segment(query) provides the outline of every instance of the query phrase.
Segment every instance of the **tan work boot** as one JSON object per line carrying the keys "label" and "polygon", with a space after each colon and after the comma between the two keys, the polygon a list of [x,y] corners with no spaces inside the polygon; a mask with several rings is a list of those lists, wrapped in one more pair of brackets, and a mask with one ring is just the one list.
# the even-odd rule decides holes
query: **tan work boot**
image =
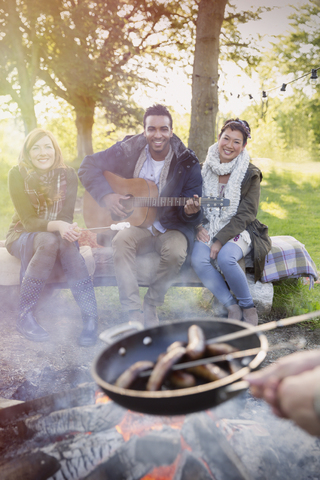
{"label": "tan work boot", "polygon": [[144,316],[142,310],[138,309],[136,310],[129,310],[127,313],[127,317],[128,321],[140,322],[143,326],[144,324]]}
{"label": "tan work boot", "polygon": [[147,328],[154,327],[159,325],[159,319],[157,314],[156,307],[151,305],[144,301],[143,306],[144,320],[144,324],[145,328]]}
{"label": "tan work boot", "polygon": [[228,315],[228,319],[232,319],[241,321],[242,317],[242,311],[238,304],[233,304],[228,307],[227,306]]}
{"label": "tan work boot", "polygon": [[258,324],[258,316],[257,312],[256,307],[253,307],[249,308],[245,308],[242,310],[243,314],[243,320],[248,323],[254,326],[257,326]]}

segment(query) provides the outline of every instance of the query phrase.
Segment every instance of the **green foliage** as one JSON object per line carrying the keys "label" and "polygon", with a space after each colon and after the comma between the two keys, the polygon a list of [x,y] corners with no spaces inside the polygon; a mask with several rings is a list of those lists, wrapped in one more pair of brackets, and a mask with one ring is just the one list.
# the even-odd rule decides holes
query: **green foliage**
{"label": "green foliage", "polygon": [[278,42],[274,44],[274,56],[277,65],[282,71],[287,73],[300,71],[304,73],[309,71],[312,64],[314,69],[319,65],[320,57],[320,4],[313,0],[303,5],[299,5],[299,7],[295,7],[296,12],[290,16],[291,20],[291,28],[288,34],[280,36]]}
{"label": "green foliage", "polygon": [[3,159],[0,163],[0,225],[0,240],[5,238],[7,232],[9,227],[14,210],[9,194],[7,184],[7,179],[8,173],[12,165],[9,161]]}
{"label": "green foliage", "polygon": [[169,110],[172,112],[173,124],[173,130],[175,134],[179,137],[186,146],[188,145],[189,126],[190,124],[190,114],[186,114],[182,115],[175,112],[171,109]]}
{"label": "green foliage", "polygon": [[75,123],[75,115],[70,105],[59,99],[50,110],[47,120],[42,126],[44,128],[52,132],[57,139],[63,155],[65,162],[70,165],[75,166],[74,161],[77,157],[77,133]]}
{"label": "green foliage", "polygon": [[250,124],[252,132],[252,139],[248,144],[248,149],[253,157],[259,156],[276,159],[282,162],[291,162],[295,161],[299,162],[312,160],[319,161],[320,145],[317,138],[318,132],[318,126],[314,119],[319,113],[311,110],[313,99],[308,98],[302,91],[297,91],[295,96],[291,96],[283,99],[276,98],[269,98],[267,108],[262,118],[262,114],[261,106],[255,105],[246,109],[242,115]]}
{"label": "green foliage", "polygon": [[237,4],[235,3],[228,2],[222,29],[222,34],[220,38],[220,44],[221,52],[219,57],[220,61],[221,59],[235,62],[239,66],[244,69],[246,73],[250,74],[253,68],[257,66],[261,61],[261,57],[259,49],[252,37],[243,38],[238,30],[238,26],[246,23],[251,20],[257,21],[261,19],[261,13],[272,10],[272,7],[268,7],[264,6],[255,8],[251,7],[243,11],[239,11]]}
{"label": "green foliage", "polygon": [[[265,53],[258,69],[264,90],[277,87],[279,83],[279,72],[288,76],[282,80],[288,84],[287,90],[294,92],[288,97],[286,93],[283,99],[273,98],[273,92],[269,96],[267,112],[264,118],[267,129],[271,122],[275,122],[283,135],[279,138],[285,139],[285,153],[287,157],[295,155],[295,149],[302,150],[307,151],[313,160],[319,160],[320,146],[320,123],[319,119],[320,85],[312,88],[308,82],[310,78],[311,69],[319,67],[320,63],[320,4],[315,0],[310,0],[307,4],[295,7],[296,11],[291,17],[291,27],[287,33],[279,36],[273,44],[272,49]],[[261,110],[258,114],[256,107],[244,112],[249,115],[255,111],[261,118]],[[301,76],[301,80],[290,83]],[[276,143],[278,136],[271,141]]]}
{"label": "green foliage", "polygon": [[4,119],[0,121],[0,149],[1,161],[11,166],[17,163],[20,151],[22,146],[23,140],[25,136],[23,130],[23,126],[18,124],[14,121]]}
{"label": "green foliage", "polygon": [[[313,311],[320,310],[320,285],[316,284],[312,290],[299,279],[295,281],[291,280],[281,281],[275,284],[274,287],[273,313],[276,318],[283,318],[291,316],[301,315]],[[309,326],[311,325],[315,328],[320,328],[320,320],[318,319],[309,322]]]}

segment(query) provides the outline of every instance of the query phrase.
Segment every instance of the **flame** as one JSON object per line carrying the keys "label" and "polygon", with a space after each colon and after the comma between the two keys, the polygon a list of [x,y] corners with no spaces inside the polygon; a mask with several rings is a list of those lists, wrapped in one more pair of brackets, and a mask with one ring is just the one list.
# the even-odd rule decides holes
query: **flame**
{"label": "flame", "polygon": [[[153,416],[127,410],[121,422],[115,426],[116,430],[122,435],[125,441],[128,441],[134,435],[141,437],[151,431],[162,431],[164,425],[168,425],[173,429],[181,430],[181,429],[185,420],[185,415],[171,417],[167,416]],[[192,451],[192,449],[182,436],[180,438],[181,446],[180,451],[175,460],[171,465],[160,466],[155,468],[140,480],[172,480],[176,473],[177,468],[181,460],[181,457],[184,450]],[[96,404],[106,403],[112,401],[109,397],[102,392],[97,391],[96,394]],[[215,415],[210,411],[205,412],[216,421]],[[210,473],[210,469],[206,462],[202,459],[203,462]]]}
{"label": "flame", "polygon": [[134,412],[128,411],[120,423],[115,427],[118,432],[122,435],[125,441],[129,440],[133,435],[142,436],[147,432],[151,430],[154,431],[159,430],[160,432],[163,428],[163,425],[168,425],[172,428],[180,430],[183,424],[185,416],[171,417],[158,417],[147,415],[142,414]]}
{"label": "flame", "polygon": [[95,404],[104,404],[109,402],[112,400],[109,397],[102,392],[97,391],[95,394]]}
{"label": "flame", "polygon": [[182,453],[178,454],[176,459],[175,462],[170,465],[166,466],[155,467],[153,470],[143,477],[142,476],[141,480],[168,480],[173,479],[176,472],[176,470],[181,458],[181,454]]}
{"label": "flame", "polygon": [[181,446],[182,450],[185,450],[192,451],[192,449],[182,436],[181,437]]}

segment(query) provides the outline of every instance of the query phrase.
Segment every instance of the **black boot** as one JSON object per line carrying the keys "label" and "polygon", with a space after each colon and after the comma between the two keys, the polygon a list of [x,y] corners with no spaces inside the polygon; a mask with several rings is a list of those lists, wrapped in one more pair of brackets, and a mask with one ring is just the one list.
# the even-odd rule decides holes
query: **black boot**
{"label": "black boot", "polygon": [[93,286],[91,278],[88,277],[70,285],[71,290],[75,299],[81,310],[82,317],[84,326],[78,341],[79,346],[91,346],[96,343],[98,336],[97,332],[98,322],[97,305]]}
{"label": "black boot", "polygon": [[45,341],[49,339],[49,334],[39,325],[34,317],[32,312],[37,303],[45,283],[44,281],[31,277],[25,276],[22,282],[20,292],[20,312],[16,327],[19,332],[29,340],[39,342]]}
{"label": "black boot", "polygon": [[98,323],[97,318],[93,317],[85,317],[87,318],[83,318],[83,321],[84,327],[81,333],[79,338],[78,343],[81,346],[90,346],[95,345],[95,344],[97,340],[97,329]]}
{"label": "black boot", "polygon": [[32,313],[33,312],[29,312],[24,316],[19,318],[16,325],[17,330],[26,338],[29,340],[37,342],[41,342],[45,341],[49,339],[49,335],[37,322]]}

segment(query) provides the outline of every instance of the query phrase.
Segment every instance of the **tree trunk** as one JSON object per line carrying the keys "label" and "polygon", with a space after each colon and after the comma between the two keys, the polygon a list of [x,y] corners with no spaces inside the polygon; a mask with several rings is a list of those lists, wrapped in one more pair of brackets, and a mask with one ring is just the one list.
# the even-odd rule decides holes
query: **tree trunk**
{"label": "tree trunk", "polygon": [[6,16],[8,23],[6,26],[8,39],[10,56],[10,61],[17,70],[17,77],[20,88],[19,94],[13,87],[9,80],[6,80],[9,96],[17,103],[20,110],[24,124],[25,133],[26,135],[35,128],[37,127],[37,121],[35,113],[35,107],[34,102],[33,89],[36,79],[36,74],[39,64],[39,47],[34,41],[29,48],[26,48],[26,43],[21,26],[21,20],[19,16],[18,6],[17,2],[12,0],[6,4]]}
{"label": "tree trunk", "polygon": [[219,48],[219,38],[224,17],[227,0],[201,0],[199,4],[199,9],[197,21],[195,51],[193,71],[192,90],[191,121],[188,146],[195,152],[201,163],[205,160],[209,146],[214,143],[215,137],[215,122],[218,109],[218,70]]}
{"label": "tree trunk", "polygon": [[77,105],[75,108],[76,116],[77,140],[77,144],[78,160],[82,161],[85,156],[93,154],[92,135],[92,130],[94,122],[94,109],[95,105],[94,104],[78,107]]}
{"label": "tree trunk", "polygon": [[19,102],[19,106],[24,124],[25,133],[26,135],[31,131],[36,128],[37,128],[37,120],[35,114],[33,96],[31,93],[28,102],[23,101]]}

